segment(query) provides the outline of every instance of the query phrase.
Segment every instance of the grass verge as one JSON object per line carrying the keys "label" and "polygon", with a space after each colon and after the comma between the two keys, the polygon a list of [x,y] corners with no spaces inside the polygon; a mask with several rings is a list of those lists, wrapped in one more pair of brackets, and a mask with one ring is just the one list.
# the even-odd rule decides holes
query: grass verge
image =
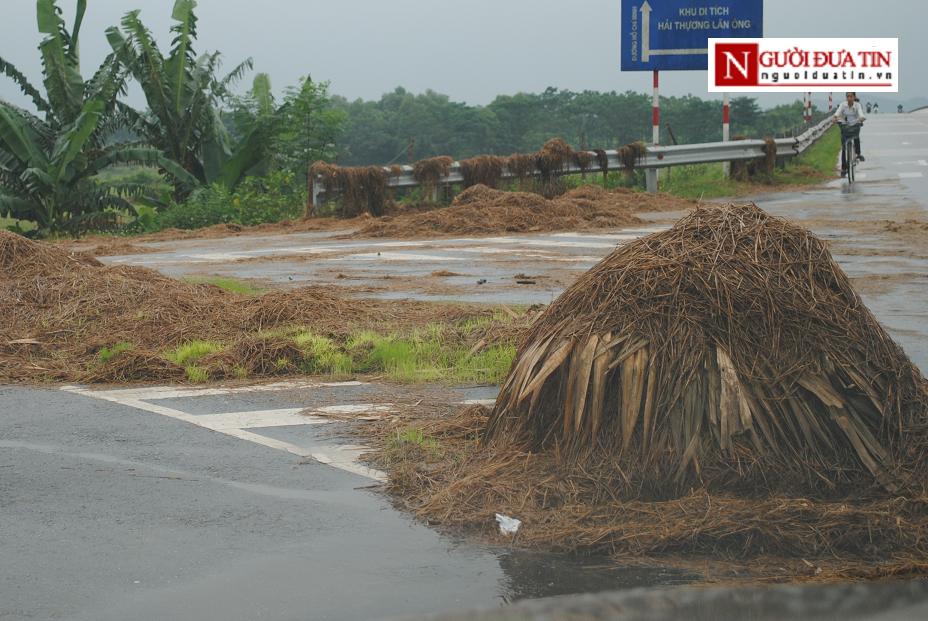
{"label": "grass verge", "polygon": [[134,343],[124,341],[123,342],[119,342],[110,347],[106,346],[102,347],[98,352],[98,359],[101,364],[105,364],[120,354],[133,349],[134,347]]}
{"label": "grass verge", "polygon": [[202,383],[209,380],[209,370],[198,363],[202,358],[222,351],[223,345],[211,341],[195,340],[179,346],[164,356],[169,361],[183,367],[188,380],[194,383]]}
{"label": "grass verge", "polygon": [[499,383],[507,372],[516,354],[516,340],[521,322],[501,313],[488,316],[447,323],[432,323],[400,332],[381,333],[371,329],[358,330],[339,337],[322,335],[302,326],[266,333],[266,337],[294,345],[299,353],[299,360],[290,360],[306,373],[342,377],[354,374],[379,374],[398,382]]}
{"label": "grass verge", "polygon": [[189,277],[182,279],[186,282],[197,284],[208,284],[216,286],[227,291],[243,295],[254,296],[260,295],[267,291],[266,289],[255,285],[245,280],[229,277],[210,276],[206,277]]}
{"label": "grass verge", "polygon": [[781,186],[817,184],[835,177],[835,166],[840,150],[840,135],[836,127],[827,131],[824,136],[800,156],[788,162],[783,169],[776,168],[770,178],[765,180],[741,181],[724,176],[722,164],[704,164],[680,166],[661,171],[660,190],[685,198],[698,199],[709,199],[744,195],[777,190]]}

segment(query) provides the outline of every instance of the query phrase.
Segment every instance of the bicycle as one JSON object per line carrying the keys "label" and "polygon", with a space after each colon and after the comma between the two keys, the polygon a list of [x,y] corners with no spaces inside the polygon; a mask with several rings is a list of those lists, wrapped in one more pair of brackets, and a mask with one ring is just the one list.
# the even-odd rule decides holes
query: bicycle
{"label": "bicycle", "polygon": [[844,146],[845,161],[847,165],[847,178],[849,184],[853,184],[855,177],[855,168],[859,155],[856,151],[855,146],[855,140],[859,139],[859,136],[862,123],[858,123],[850,126],[846,123],[837,123],[840,127],[843,146]]}

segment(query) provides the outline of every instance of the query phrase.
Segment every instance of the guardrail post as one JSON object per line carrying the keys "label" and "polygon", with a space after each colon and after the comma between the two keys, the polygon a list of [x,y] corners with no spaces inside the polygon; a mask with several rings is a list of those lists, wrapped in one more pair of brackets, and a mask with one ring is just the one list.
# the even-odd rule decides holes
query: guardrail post
{"label": "guardrail post", "polygon": [[313,214],[315,202],[315,198],[314,194],[315,190],[315,185],[311,171],[312,166],[310,164],[307,168],[307,201],[304,210],[304,218],[310,218]]}
{"label": "guardrail post", "polygon": [[318,205],[319,198],[322,192],[322,191],[312,174],[309,174],[307,180],[307,201],[304,212],[304,218],[309,218],[314,216],[315,209]]}
{"label": "guardrail post", "polygon": [[658,184],[658,169],[654,168],[645,168],[646,190],[647,192],[654,193],[658,192],[659,187]]}

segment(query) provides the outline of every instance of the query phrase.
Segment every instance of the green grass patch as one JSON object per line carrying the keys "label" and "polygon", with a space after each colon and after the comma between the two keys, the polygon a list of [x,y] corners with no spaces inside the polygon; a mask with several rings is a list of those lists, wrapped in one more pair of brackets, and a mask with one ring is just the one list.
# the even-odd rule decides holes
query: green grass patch
{"label": "green grass patch", "polygon": [[680,197],[695,199],[707,199],[738,195],[744,193],[746,184],[725,177],[722,164],[695,164],[689,165],[676,166],[669,169],[664,169],[659,172],[660,178],[660,190]]}
{"label": "green grass patch", "polygon": [[504,378],[515,357],[516,351],[515,344],[493,344],[472,352],[477,338],[476,333],[492,325],[512,321],[507,314],[497,317],[484,317],[455,324],[429,324],[408,333],[396,333],[382,334],[372,330],[360,330],[338,341],[306,329],[275,330],[266,332],[264,336],[290,339],[305,354],[298,367],[305,373],[342,376],[358,373],[381,374],[395,381],[408,382],[437,382],[498,383]]}
{"label": "green grass patch", "polygon": [[184,344],[167,354],[166,358],[178,365],[188,367],[203,357],[210,354],[221,351],[223,347],[222,345],[211,341],[196,340]]}
{"label": "green grass patch", "polygon": [[[379,375],[395,381],[412,383],[423,382],[497,384],[504,379],[515,357],[518,331],[509,326],[519,321],[502,312],[442,323],[435,322],[414,328],[385,332],[368,329],[357,329],[346,334],[323,334],[301,325],[262,331],[252,336],[267,346],[274,357],[261,365],[263,370],[272,375],[299,373],[345,378],[357,374]],[[252,375],[252,360],[229,359],[229,355],[213,360],[212,353],[240,351],[220,342],[205,340],[193,340],[161,353],[164,358],[184,368],[190,382],[202,382],[221,377],[243,378]]]}
{"label": "green grass patch", "polygon": [[257,286],[247,281],[230,277],[211,276],[207,277],[188,277],[183,279],[187,282],[195,284],[209,284],[234,293],[250,296],[256,296],[265,293],[266,289]]}
{"label": "green grass patch", "polygon": [[411,444],[419,447],[426,448],[437,449],[439,445],[438,441],[425,435],[421,429],[414,427],[409,427],[401,430],[397,430],[392,439],[396,444],[401,445]]}
{"label": "green grass patch", "polygon": [[343,376],[351,374],[355,368],[355,364],[351,356],[341,350],[333,340],[323,336],[317,335],[308,330],[300,330],[292,336],[294,344],[305,353],[305,357],[300,366],[305,372],[315,374],[326,374]]}
{"label": "green grass patch", "polygon": [[832,127],[815,143],[805,152],[788,165],[784,170],[777,170],[774,176],[776,183],[806,183],[823,181],[834,177],[841,148],[840,131],[838,127]]}
{"label": "green grass patch", "polygon": [[791,159],[783,169],[776,168],[767,184],[762,181],[744,182],[725,177],[722,163],[677,166],[660,171],[660,189],[665,192],[686,198],[697,199],[708,199],[742,195],[754,193],[762,186],[774,188],[778,185],[812,184],[824,182],[834,176],[836,163],[840,150],[840,133],[837,128],[831,128],[801,156]]}
{"label": "green grass patch", "polygon": [[119,342],[110,347],[104,347],[99,350],[97,355],[100,363],[105,364],[120,354],[134,348],[134,344],[129,342]]}
{"label": "green grass patch", "polygon": [[[408,382],[444,381],[454,382],[497,383],[503,379],[515,357],[515,345],[493,345],[472,354],[470,343],[451,339],[448,327],[440,324],[431,324],[406,335],[382,335],[368,331],[354,335],[348,342],[345,348],[355,356],[356,368],[373,373],[383,373],[393,380]],[[477,329],[465,325],[461,331]]]}
{"label": "green grass patch", "polygon": [[195,383],[206,383],[209,379],[209,373],[207,369],[195,364],[185,365],[185,371],[188,381]]}

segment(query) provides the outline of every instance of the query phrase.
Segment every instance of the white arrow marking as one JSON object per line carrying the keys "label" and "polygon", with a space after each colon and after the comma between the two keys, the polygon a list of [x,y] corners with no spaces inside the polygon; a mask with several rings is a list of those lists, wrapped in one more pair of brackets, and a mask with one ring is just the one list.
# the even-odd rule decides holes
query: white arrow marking
{"label": "white arrow marking", "polygon": [[708,48],[654,49],[650,49],[650,16],[652,8],[647,0],[646,0],[639,9],[642,15],[641,21],[642,27],[642,49],[641,60],[645,63],[649,62],[651,55],[703,55],[708,54]]}
{"label": "white arrow marking", "polygon": [[652,8],[647,0],[645,0],[644,4],[639,8],[642,15],[642,53],[641,58],[644,63],[649,62],[650,56],[650,16]]}

